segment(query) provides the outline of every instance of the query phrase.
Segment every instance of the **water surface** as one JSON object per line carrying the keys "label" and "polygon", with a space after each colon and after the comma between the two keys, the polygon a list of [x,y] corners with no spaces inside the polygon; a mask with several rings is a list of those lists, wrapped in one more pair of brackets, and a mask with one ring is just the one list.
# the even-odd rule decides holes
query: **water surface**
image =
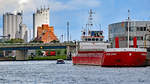
{"label": "water surface", "polygon": [[66,64],[56,64],[56,61],[10,61],[4,61],[0,62],[0,84],[150,84],[150,67],[145,67],[123,68],[103,67],[97,66],[77,65],[73,65],[71,61],[66,61],[65,60]]}

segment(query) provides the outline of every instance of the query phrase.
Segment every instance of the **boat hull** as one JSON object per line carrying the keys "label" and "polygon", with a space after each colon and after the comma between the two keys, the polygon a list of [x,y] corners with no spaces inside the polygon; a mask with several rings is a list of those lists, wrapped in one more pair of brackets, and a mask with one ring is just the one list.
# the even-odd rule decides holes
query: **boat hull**
{"label": "boat hull", "polygon": [[79,51],[77,56],[72,57],[73,64],[77,64],[92,65],[97,65],[106,67],[109,66],[127,67],[141,66],[145,66],[145,64],[147,52],[142,50],[143,51],[137,51],[138,49],[136,51],[135,47],[134,49],[121,49],[120,51],[116,50],[108,51]]}
{"label": "boat hull", "polygon": [[145,66],[146,56],[147,53],[145,52],[105,52],[103,59],[103,62],[101,66],[117,66],[124,67],[139,66]]}
{"label": "boat hull", "polygon": [[72,58],[73,64],[77,64],[88,65],[97,65],[101,66],[102,61],[101,63],[103,57],[104,51],[80,51],[77,56],[73,57]]}

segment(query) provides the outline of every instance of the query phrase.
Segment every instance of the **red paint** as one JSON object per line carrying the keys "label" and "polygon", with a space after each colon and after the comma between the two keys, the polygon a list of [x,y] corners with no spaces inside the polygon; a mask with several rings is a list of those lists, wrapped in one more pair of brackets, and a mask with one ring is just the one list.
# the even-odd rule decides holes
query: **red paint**
{"label": "red paint", "polygon": [[94,65],[99,65],[100,66],[101,65],[101,61],[104,53],[104,51],[79,51],[78,55],[74,57],[72,57],[73,64],[81,64]]}
{"label": "red paint", "polygon": [[115,40],[115,48],[119,48],[119,37],[116,37]]}
{"label": "red paint", "polygon": [[55,56],[56,54],[56,52],[54,51],[44,51],[46,52],[46,56]]}
{"label": "red paint", "polygon": [[137,38],[135,37],[134,36],[133,41],[134,48],[137,48]]}
{"label": "red paint", "polygon": [[123,66],[121,67],[129,66],[127,67],[136,66],[143,66],[145,62],[146,58],[146,54],[148,53],[144,52],[140,52],[132,51],[128,51],[114,52],[116,51],[111,52],[97,51],[79,51],[78,55],[74,57],[72,57],[73,64],[81,64],[92,65],[107,66]]}
{"label": "red paint", "polygon": [[146,58],[146,54],[148,53],[144,52],[136,52],[130,51],[132,52],[127,51],[129,52],[105,52],[104,56],[104,60],[103,58],[104,62],[103,61],[102,66],[143,66],[145,62]]}

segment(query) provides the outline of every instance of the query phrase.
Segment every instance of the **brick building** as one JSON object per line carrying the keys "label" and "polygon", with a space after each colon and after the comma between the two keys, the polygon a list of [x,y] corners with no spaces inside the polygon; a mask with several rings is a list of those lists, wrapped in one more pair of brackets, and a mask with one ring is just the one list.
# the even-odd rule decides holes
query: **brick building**
{"label": "brick building", "polygon": [[43,43],[49,43],[55,40],[55,41],[59,41],[55,34],[54,33],[54,27],[52,26],[48,27],[50,26],[46,24],[43,24],[42,27],[38,27],[37,30],[37,36],[36,40],[39,41],[43,41]]}

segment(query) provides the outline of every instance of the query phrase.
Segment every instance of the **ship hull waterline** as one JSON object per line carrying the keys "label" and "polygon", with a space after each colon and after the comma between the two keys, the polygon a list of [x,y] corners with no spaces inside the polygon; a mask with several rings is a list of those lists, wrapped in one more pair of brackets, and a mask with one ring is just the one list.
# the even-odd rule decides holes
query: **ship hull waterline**
{"label": "ship hull waterline", "polygon": [[84,55],[83,52],[79,52],[77,56],[73,57],[72,58],[73,64],[89,65],[96,65],[106,67],[110,67],[108,66],[112,67],[114,66],[123,67],[130,67],[145,66],[146,56],[147,53],[145,52],[134,51],[130,51],[114,52],[116,51],[110,52],[100,51],[96,51],[92,53],[88,51],[84,51]]}

